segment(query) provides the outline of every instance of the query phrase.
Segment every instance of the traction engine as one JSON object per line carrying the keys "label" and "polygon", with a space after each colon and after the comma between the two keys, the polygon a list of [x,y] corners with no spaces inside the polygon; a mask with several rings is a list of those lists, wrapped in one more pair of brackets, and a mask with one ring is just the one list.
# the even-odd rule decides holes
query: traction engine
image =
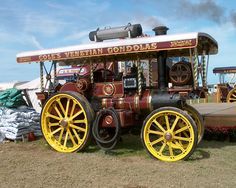
{"label": "traction engine", "polygon": [[[217,53],[217,42],[207,34],[193,34],[173,36],[166,35],[168,28],[164,26],[154,27],[155,36],[151,37],[143,36],[141,24],[129,24],[125,26],[106,29],[98,29],[89,33],[89,37],[93,44],[56,49],[50,54],[47,50],[41,52],[23,53],[17,56],[17,62],[30,62],[40,60],[41,91],[37,95],[42,104],[41,123],[42,132],[49,145],[54,149],[60,152],[73,152],[83,150],[92,138],[101,149],[112,150],[121,140],[122,135],[128,133],[139,133],[144,147],[152,157],[165,161],[176,161],[188,158],[202,138],[204,131],[203,119],[196,109],[186,104],[186,99],[190,97],[192,93],[199,91],[198,80],[199,61],[198,56],[202,54],[203,88],[206,90],[205,55]],[[186,60],[179,60],[175,63],[169,62],[169,57],[187,57],[190,53],[190,58]],[[43,61],[52,61],[51,71],[46,71]],[[56,71],[57,63],[62,66],[67,66]],[[109,39],[117,39],[111,42],[102,42]],[[46,77],[46,83],[44,87],[44,77]],[[42,73],[45,68],[46,76]]]}

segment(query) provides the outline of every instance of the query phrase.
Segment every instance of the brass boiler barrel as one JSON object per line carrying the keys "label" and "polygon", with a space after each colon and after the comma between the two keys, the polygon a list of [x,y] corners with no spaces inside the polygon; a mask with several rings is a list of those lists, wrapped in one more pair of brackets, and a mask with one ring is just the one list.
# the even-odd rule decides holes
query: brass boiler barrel
{"label": "brass boiler barrel", "polygon": [[103,98],[102,101],[102,107],[106,108],[113,107],[116,109],[124,109],[133,111],[137,113],[145,112],[148,113],[158,108],[167,106],[178,107],[178,108],[182,107],[185,100],[183,99],[178,95],[169,94],[166,92],[158,92],[155,90],[144,90],[141,97],[137,94],[131,95],[125,95],[124,97],[118,98]]}

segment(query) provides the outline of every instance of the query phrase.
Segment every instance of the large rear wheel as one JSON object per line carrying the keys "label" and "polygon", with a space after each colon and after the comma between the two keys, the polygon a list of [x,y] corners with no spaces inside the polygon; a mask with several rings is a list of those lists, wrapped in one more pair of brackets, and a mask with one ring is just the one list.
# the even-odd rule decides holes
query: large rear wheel
{"label": "large rear wheel", "polygon": [[197,129],[195,124],[192,118],[188,114],[181,110],[177,108],[171,107],[164,107],[153,111],[145,120],[142,129],[141,134],[141,138],[144,146],[150,155],[157,159],[170,162],[177,161],[183,159],[187,159],[193,152],[196,146],[197,142]]}
{"label": "large rear wheel", "polygon": [[230,91],[227,96],[227,99],[226,99],[228,103],[231,103],[236,102],[236,88],[234,88],[231,90]]}
{"label": "large rear wheel", "polygon": [[60,92],[50,97],[46,102],[42,110],[41,115],[41,127],[44,137],[49,145],[54,149],[60,152],[73,152],[82,150],[86,145],[90,137],[91,133],[91,128],[92,118],[91,107],[89,103],[86,98],[85,98],[79,94],[71,92]]}

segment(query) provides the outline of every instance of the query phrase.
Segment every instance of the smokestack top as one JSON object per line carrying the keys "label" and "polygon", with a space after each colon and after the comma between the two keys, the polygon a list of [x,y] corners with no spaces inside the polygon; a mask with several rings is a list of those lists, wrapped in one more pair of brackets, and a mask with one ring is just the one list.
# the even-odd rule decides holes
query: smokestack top
{"label": "smokestack top", "polygon": [[169,30],[169,28],[165,26],[158,26],[154,28],[153,29],[154,33],[155,31],[155,35],[166,35],[168,30]]}

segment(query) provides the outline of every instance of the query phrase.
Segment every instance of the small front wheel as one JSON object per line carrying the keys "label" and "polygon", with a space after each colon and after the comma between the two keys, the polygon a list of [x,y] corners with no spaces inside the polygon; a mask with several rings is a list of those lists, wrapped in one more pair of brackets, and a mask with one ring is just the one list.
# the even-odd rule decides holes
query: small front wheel
{"label": "small front wheel", "polygon": [[197,128],[195,123],[191,117],[186,113],[178,108],[170,107],[164,107],[153,111],[145,120],[142,128],[141,135],[141,139],[143,144],[145,148],[151,156],[157,159],[164,161],[172,162],[188,158],[193,152],[196,146],[198,141]]}

